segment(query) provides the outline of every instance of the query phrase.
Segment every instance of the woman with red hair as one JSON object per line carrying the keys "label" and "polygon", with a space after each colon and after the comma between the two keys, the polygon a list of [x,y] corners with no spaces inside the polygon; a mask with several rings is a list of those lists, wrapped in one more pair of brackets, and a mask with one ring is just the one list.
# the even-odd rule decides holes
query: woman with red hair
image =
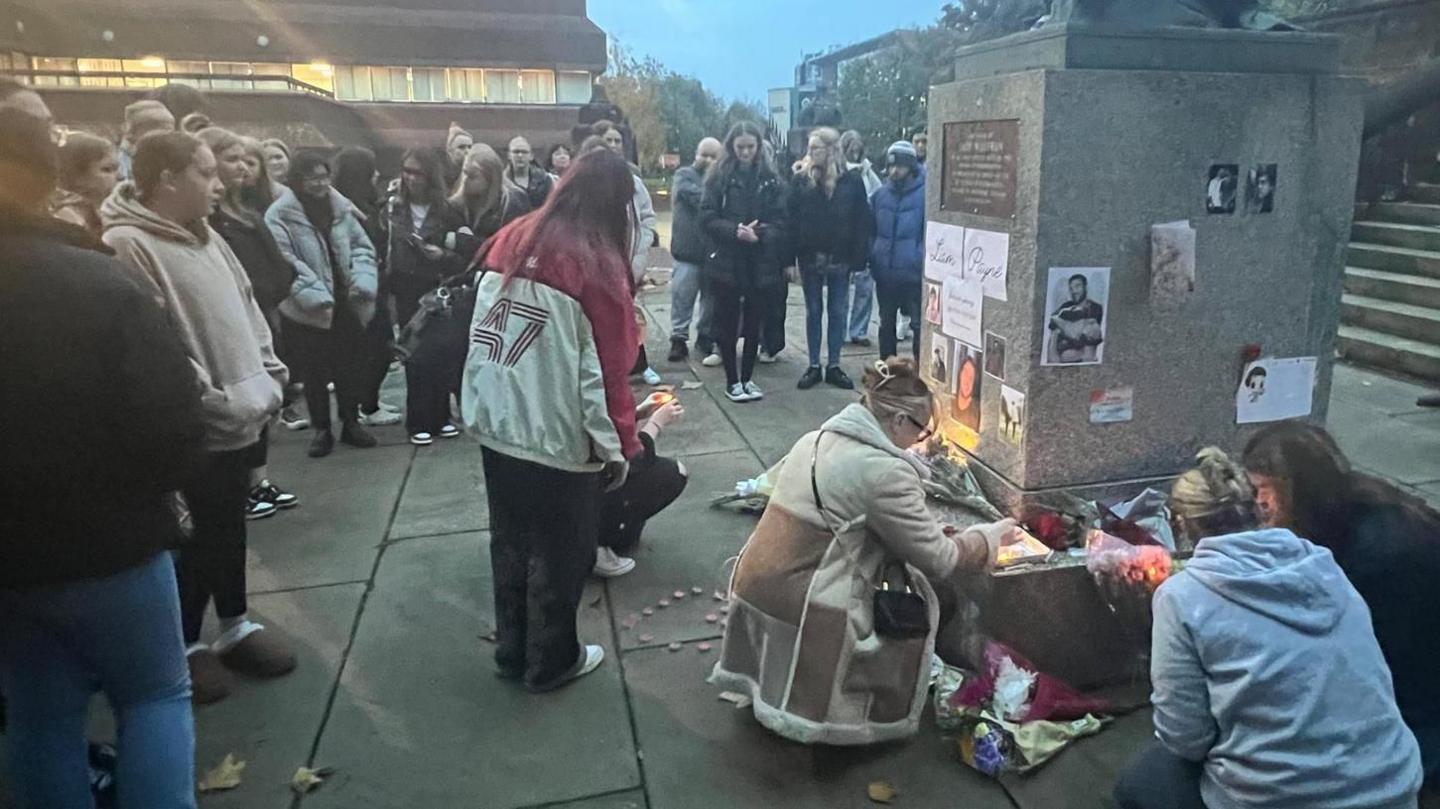
{"label": "woman with red hair", "polygon": [[507,226],[494,237],[478,283],[460,406],[466,427],[481,443],[490,514],[492,570],[496,605],[496,661],[502,678],[520,680],[532,692],[550,691],[596,669],[605,658],[601,646],[581,644],[575,624],[584,583],[595,564],[602,494],[625,483],[629,460],[642,454],[627,375],[636,358],[638,339],[632,311],[631,238],[633,181],[626,161],[615,153],[596,150],[578,159],[540,210]]}

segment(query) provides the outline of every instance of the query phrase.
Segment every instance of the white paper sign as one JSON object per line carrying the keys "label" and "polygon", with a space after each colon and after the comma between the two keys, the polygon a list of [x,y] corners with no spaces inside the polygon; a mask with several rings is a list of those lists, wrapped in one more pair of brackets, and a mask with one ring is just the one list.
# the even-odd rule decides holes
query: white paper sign
{"label": "white paper sign", "polygon": [[962,268],[967,277],[977,277],[981,278],[984,296],[1007,302],[1007,284],[1009,241],[1009,234],[969,228],[964,231],[965,245],[962,264]]}
{"label": "white paper sign", "polygon": [[1196,232],[1187,220],[1151,225],[1151,306],[1159,312],[1175,311],[1188,301],[1195,289],[1196,259]]}
{"label": "white paper sign", "polygon": [[1093,424],[1124,423],[1132,421],[1134,417],[1133,406],[1134,391],[1132,386],[1092,391],[1091,395],[1089,420]]}
{"label": "white paper sign", "polygon": [[1317,362],[1315,357],[1296,358],[1263,358],[1247,365],[1241,378],[1241,383],[1236,395],[1237,423],[1243,424],[1270,422],[1308,416],[1312,411]]}
{"label": "white paper sign", "polygon": [[977,278],[966,279],[958,271],[945,278],[942,286],[944,333],[972,346],[980,346],[982,342],[982,331],[983,289]]}
{"label": "white paper sign", "polygon": [[926,225],[924,275],[926,279],[942,282],[951,274],[960,272],[962,268],[962,255],[964,250],[965,228],[933,221],[928,221]]}

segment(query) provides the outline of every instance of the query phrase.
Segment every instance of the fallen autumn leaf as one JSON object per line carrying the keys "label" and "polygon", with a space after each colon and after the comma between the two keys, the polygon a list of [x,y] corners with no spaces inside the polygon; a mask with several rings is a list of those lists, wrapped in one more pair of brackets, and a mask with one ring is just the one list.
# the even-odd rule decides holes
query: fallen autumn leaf
{"label": "fallen autumn leaf", "polygon": [[888,804],[892,803],[898,794],[897,790],[887,782],[880,782],[876,781],[869,784],[867,791],[869,799],[876,803]]}
{"label": "fallen autumn leaf", "polygon": [[241,783],[241,774],[246,766],[246,762],[235,758],[234,753],[228,753],[219,765],[206,772],[197,785],[200,792],[224,791],[238,787]]}

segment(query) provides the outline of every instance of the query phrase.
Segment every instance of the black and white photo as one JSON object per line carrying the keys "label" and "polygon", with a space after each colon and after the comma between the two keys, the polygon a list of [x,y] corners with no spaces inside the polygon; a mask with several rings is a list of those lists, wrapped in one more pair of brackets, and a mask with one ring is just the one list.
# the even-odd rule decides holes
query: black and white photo
{"label": "black and white photo", "polygon": [[1006,340],[993,332],[986,332],[984,348],[984,373],[1001,381],[1005,381],[1005,370]]}
{"label": "black and white photo", "polygon": [[1256,164],[1247,174],[1245,197],[1245,212],[1251,214],[1269,213],[1273,211],[1274,199],[1278,170],[1277,164],[1270,163],[1266,164]]}
{"label": "black and white photo", "polygon": [[948,392],[953,392],[949,371],[951,359],[952,341],[936,332],[932,339],[931,350],[925,369],[930,382],[934,385],[936,390],[942,390]]}
{"label": "black and white photo", "polygon": [[1211,214],[1233,214],[1236,209],[1236,202],[1239,183],[1239,166],[1235,164],[1214,164],[1209,171],[1206,192],[1206,211]]}
{"label": "black and white photo", "polygon": [[1042,366],[1097,365],[1102,363],[1106,338],[1106,310],[1110,286],[1110,268],[1073,268],[1055,267],[1050,269],[1047,292],[1046,319],[1043,343]]}
{"label": "black and white photo", "polygon": [[1018,445],[1023,442],[1024,423],[1025,393],[1010,387],[1002,385],[1001,390],[1000,429],[1002,438],[1011,443]]}

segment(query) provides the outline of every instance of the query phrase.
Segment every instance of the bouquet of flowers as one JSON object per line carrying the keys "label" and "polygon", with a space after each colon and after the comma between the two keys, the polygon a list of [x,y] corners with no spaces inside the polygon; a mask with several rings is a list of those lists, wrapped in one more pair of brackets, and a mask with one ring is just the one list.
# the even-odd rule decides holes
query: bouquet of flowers
{"label": "bouquet of flowers", "polygon": [[1169,550],[1159,545],[1133,545],[1124,540],[1098,530],[1092,530],[1087,537],[1087,567],[1103,599],[1120,621],[1127,632],[1138,642],[1149,637],[1151,626],[1151,598],[1158,587],[1169,578],[1174,568]]}

